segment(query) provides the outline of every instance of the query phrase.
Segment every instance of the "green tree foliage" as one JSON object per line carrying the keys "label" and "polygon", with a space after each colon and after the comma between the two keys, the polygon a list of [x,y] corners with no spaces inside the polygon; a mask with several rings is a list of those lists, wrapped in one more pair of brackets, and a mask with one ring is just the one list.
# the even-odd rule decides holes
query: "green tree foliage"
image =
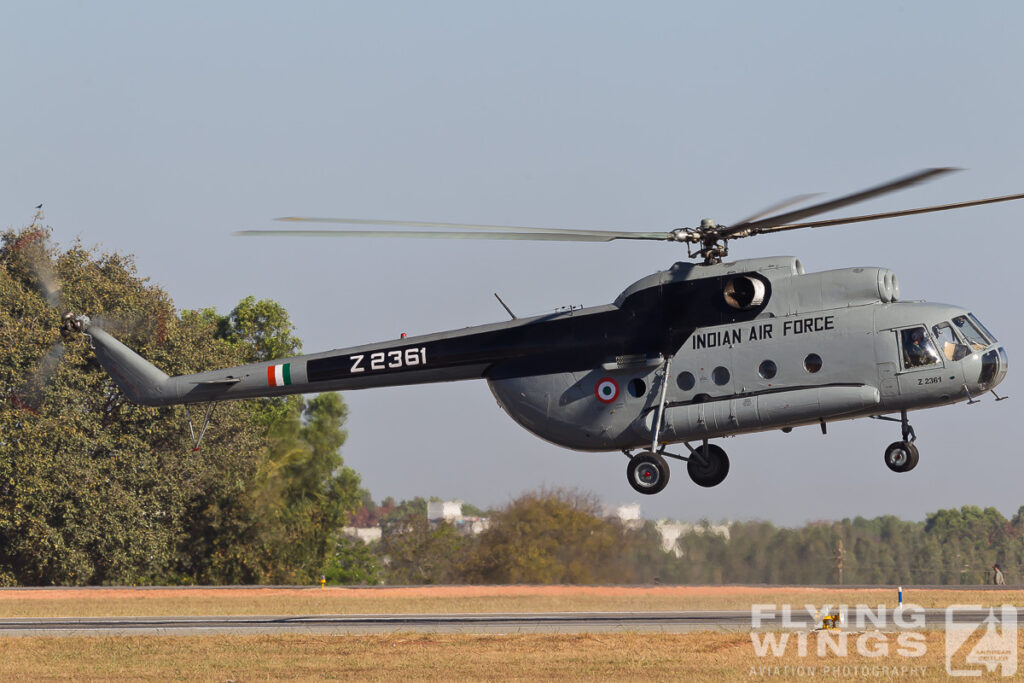
{"label": "green tree foliage", "polygon": [[464,583],[466,570],[477,543],[476,538],[459,534],[452,524],[443,523],[432,526],[427,519],[427,500],[418,497],[410,501],[403,501],[381,520],[382,539],[377,548],[377,552],[386,568],[387,582],[393,584],[427,584]]}
{"label": "green tree foliage", "polygon": [[272,360],[301,352],[301,341],[291,333],[294,329],[287,312],[279,303],[268,300],[257,300],[252,295],[241,301],[227,316],[219,316],[213,309],[204,309],[203,314],[217,323],[217,336],[241,347],[248,363]]}
{"label": "green tree foliage", "polygon": [[995,508],[964,507],[931,513],[924,522],[908,522],[889,515],[867,520],[860,517],[834,522],[813,523],[797,529],[780,529],[762,521],[730,524],[728,539],[699,528],[679,538],[681,577],[684,582],[708,583],[838,584],[841,564],[844,584],[978,584],[991,582],[991,567],[998,562],[1011,582],[1022,580],[1024,573],[1024,507],[1009,522]]}
{"label": "green tree foliage", "polygon": [[621,562],[624,530],[618,523],[602,518],[598,503],[593,498],[565,491],[527,493],[493,515],[490,528],[481,535],[480,546],[473,569],[481,583],[621,583],[630,581],[628,568]]}
{"label": "green tree foliage", "polygon": [[63,252],[44,248],[46,233],[34,228],[0,236],[0,342],[5,349],[0,376],[0,581],[27,585],[311,580],[337,555],[336,534],[361,497],[358,476],[343,465],[337,450],[344,441],[345,406],[336,394],[323,395],[305,404],[299,399],[278,402],[270,410],[265,400],[218,403],[201,451],[192,452],[182,407],[152,408],[127,403],[100,367],[83,336],[70,337],[48,383],[40,387],[38,404],[22,400],[41,363],[57,340],[61,310],[49,306],[39,290],[39,256],[47,250],[62,286],[63,305],[69,310],[87,313],[168,374],[181,374],[244,363],[278,353],[294,353],[298,347],[283,309],[275,303],[245,300],[224,320],[209,311],[176,313],[168,295],[137,276],[130,256],[89,251],[78,244]]}
{"label": "green tree foliage", "polygon": [[871,519],[859,517],[832,522],[813,522],[799,528],[780,528],[766,522],[736,522],[724,528],[701,522],[682,535],[670,553],[663,549],[661,536],[654,523],[627,526],[604,516],[593,497],[565,491],[543,491],[526,494],[490,514],[490,527],[477,537],[462,535],[450,524],[431,526],[426,519],[426,499],[406,500],[384,516],[382,542],[375,547],[386,583],[516,583],[639,584],[662,583],[849,584],[977,584],[991,582],[991,565],[999,563],[1011,584],[1024,581],[1024,506],[1008,521],[995,508],[966,507],[935,512],[923,522],[908,522],[889,515]]}
{"label": "green tree foliage", "polygon": [[[478,536],[469,535],[448,523],[432,525],[426,519],[427,500],[419,498],[401,503],[385,516],[382,523],[382,542],[376,547],[387,583],[404,584],[435,583],[646,583],[674,580],[673,555],[662,550],[660,536],[651,523],[632,530],[603,516],[596,501],[591,497],[568,491],[542,491],[524,495],[489,515],[489,528]],[[463,511],[477,512],[479,508],[464,506]]]}
{"label": "green tree foliage", "polygon": [[[244,298],[228,315],[221,315],[213,308],[202,309],[198,314],[214,326],[216,337],[230,343],[245,363],[262,362],[295,355],[301,353],[301,341],[293,335],[294,328],[286,311],[279,303],[269,300],[257,300],[251,296]],[[254,414],[259,425],[269,431],[273,426],[292,419],[296,413],[302,411],[302,398],[298,396],[260,398],[252,403]]]}
{"label": "green tree foliage", "polygon": [[361,540],[343,536],[337,538],[323,575],[327,582],[331,584],[346,584],[375,585],[381,583],[384,578],[383,570],[371,548]]}

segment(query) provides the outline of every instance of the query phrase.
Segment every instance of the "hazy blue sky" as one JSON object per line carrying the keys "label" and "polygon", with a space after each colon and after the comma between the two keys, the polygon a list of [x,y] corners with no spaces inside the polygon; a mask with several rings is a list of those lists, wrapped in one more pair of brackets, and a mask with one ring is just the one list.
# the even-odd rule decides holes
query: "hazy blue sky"
{"label": "hazy blue sky", "polygon": [[[699,3],[517,2],[327,2],[49,3],[8,1],[0,5],[0,226],[25,226],[40,201],[59,243],[75,240],[136,255],[139,271],[169,291],[179,308],[230,307],[247,294],[276,299],[288,307],[308,352],[504,319],[495,291],[520,315],[609,302],[630,283],[685,256],[685,247],[659,243],[561,244],[488,242],[296,241],[232,238],[236,229],[274,227],[272,217],[297,214],[630,229],[690,227],[707,215],[727,224],[785,197],[805,192],[846,193],[931,165],[960,165],[968,171],[855,207],[857,214],[1024,191],[1024,49],[1020,38],[1024,5],[1015,2]],[[780,523],[890,513],[916,519],[940,507],[993,504],[1009,516],[1023,503],[1022,395],[1006,402],[942,408],[913,415],[923,459],[913,474],[895,476],[881,463],[884,446],[898,438],[898,426],[866,420],[834,424],[826,438],[815,427],[727,439],[733,469],[724,485],[706,491],[689,482],[680,466],[665,492],[641,500],[645,517],[766,519]],[[626,484],[622,454],[580,454],[549,445],[524,432],[500,411],[483,381],[348,393],[350,438],[343,453],[376,498],[439,495],[493,506],[536,486],[580,487],[613,504],[640,500]],[[970,306],[1007,346],[1012,361],[1024,353],[1020,279],[1024,202],[863,225],[783,234],[733,244],[733,257],[798,254],[809,271],[872,264],[896,270],[906,297]],[[1018,374],[1012,371],[1001,390],[1014,395]]]}

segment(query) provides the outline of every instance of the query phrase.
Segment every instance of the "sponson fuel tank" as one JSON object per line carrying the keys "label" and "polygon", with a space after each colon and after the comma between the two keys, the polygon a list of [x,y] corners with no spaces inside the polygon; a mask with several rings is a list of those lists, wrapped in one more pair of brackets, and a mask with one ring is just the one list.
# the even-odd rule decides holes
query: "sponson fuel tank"
{"label": "sponson fuel tank", "polygon": [[[856,386],[824,386],[789,390],[666,408],[663,429],[665,437],[674,441],[716,437],[741,430],[747,432],[816,422],[822,414],[833,418],[855,414],[879,404],[880,396],[877,387],[860,385]],[[650,411],[636,423],[638,434],[650,438],[655,411]]]}

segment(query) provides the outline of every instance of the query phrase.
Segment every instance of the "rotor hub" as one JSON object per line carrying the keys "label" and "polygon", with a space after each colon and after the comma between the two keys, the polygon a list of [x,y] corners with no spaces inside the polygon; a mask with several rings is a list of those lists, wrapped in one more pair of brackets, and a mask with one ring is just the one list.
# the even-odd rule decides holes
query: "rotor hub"
{"label": "rotor hub", "polygon": [[60,331],[62,335],[71,335],[83,332],[89,321],[89,317],[82,315],[77,316],[70,312],[63,315],[60,327]]}

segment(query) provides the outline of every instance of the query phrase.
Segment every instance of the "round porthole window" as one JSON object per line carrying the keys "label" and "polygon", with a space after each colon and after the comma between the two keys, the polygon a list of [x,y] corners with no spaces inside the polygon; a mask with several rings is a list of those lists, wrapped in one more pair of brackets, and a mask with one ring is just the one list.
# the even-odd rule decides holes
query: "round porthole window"
{"label": "round porthole window", "polygon": [[717,366],[712,372],[712,379],[716,385],[722,386],[728,383],[730,379],[730,373],[728,369],[722,366]]}
{"label": "round porthole window", "polygon": [[643,379],[635,378],[628,383],[627,388],[630,395],[636,398],[642,397],[646,392],[647,387]]}
{"label": "round porthole window", "polygon": [[812,353],[805,358],[804,365],[805,369],[810,373],[817,373],[822,367],[823,363],[821,357],[817,354]]}
{"label": "round porthole window", "polygon": [[677,377],[677,386],[684,391],[689,391],[693,389],[695,385],[695,378],[693,374],[687,371],[680,373]]}
{"label": "round porthole window", "polygon": [[773,379],[777,373],[777,367],[776,363],[770,360],[765,360],[758,366],[758,374],[764,379]]}

